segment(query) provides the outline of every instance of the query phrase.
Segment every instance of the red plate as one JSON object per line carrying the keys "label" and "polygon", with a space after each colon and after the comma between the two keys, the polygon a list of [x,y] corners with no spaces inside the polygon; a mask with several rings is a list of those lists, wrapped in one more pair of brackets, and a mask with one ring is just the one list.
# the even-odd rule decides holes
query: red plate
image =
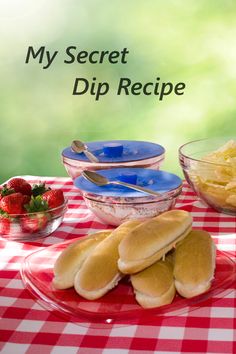
{"label": "red plate", "polygon": [[178,315],[191,311],[199,307],[207,300],[216,301],[219,297],[224,296],[231,291],[230,286],[236,279],[236,264],[224,253],[217,249],[215,278],[209,291],[203,294],[190,299],[186,299],[176,294],[176,296],[171,304],[156,308],[148,309],[144,309],[139,306],[135,300],[133,290],[128,278],[124,278],[116,287],[100,299],[92,301],[83,298],[77,294],[73,288],[65,290],[57,290],[52,286],[53,270],[54,264],[61,251],[76,239],[75,239],[41,249],[33,253],[26,257],[23,263],[21,271],[22,278],[25,285],[41,303],[45,307],[50,310],[55,310],[61,314],[65,315],[70,321],[77,322],[81,324],[89,323],[98,324],[112,324],[116,323],[123,324],[132,324],[138,321],[148,320],[154,317]]}

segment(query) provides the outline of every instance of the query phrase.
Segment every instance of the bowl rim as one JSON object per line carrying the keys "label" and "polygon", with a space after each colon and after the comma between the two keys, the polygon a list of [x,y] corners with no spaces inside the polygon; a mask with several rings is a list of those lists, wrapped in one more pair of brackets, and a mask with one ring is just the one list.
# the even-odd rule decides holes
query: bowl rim
{"label": "bowl rim", "polygon": [[178,148],[179,157],[184,157],[193,161],[205,163],[207,163],[214,166],[225,166],[230,167],[233,165],[231,164],[226,162],[224,163],[219,163],[206,160],[205,160],[201,158],[193,158],[186,154],[182,151],[184,147],[193,143],[201,142],[209,140],[209,141],[212,140],[227,140],[227,138],[230,140],[234,138],[230,137],[213,137],[211,138],[206,138],[193,140],[183,144]]}
{"label": "bowl rim", "polygon": [[[75,168],[77,168],[81,166],[91,166],[91,165],[95,166],[99,166],[99,169],[103,166],[107,167],[112,166],[118,167],[122,165],[123,166],[136,163],[137,164],[153,164],[159,162],[163,162],[161,161],[165,159],[165,155],[166,151],[162,154],[157,156],[139,160],[132,160],[125,162],[100,162],[96,163],[89,161],[83,161],[70,158],[61,155],[61,159],[63,164],[67,164]],[[74,164],[71,162],[75,162]]]}
{"label": "bowl rim", "polygon": [[[171,190],[162,194],[161,196],[157,197],[153,196],[135,197],[111,197],[105,196],[108,198],[114,199],[112,200],[100,200],[95,198],[94,196],[98,197],[102,197],[101,196],[90,193],[82,193],[82,196],[84,200],[89,200],[105,205],[105,204],[112,205],[138,205],[156,203],[168,201],[173,200],[173,199],[178,197],[182,192],[183,186],[183,181],[178,187]],[[119,200],[120,199],[130,199],[130,201],[128,201],[124,202]],[[144,200],[148,198],[150,199],[148,200]],[[168,194],[172,194],[173,195],[168,195]]]}
{"label": "bowl rim", "polygon": [[[21,217],[30,216],[38,214],[42,214],[56,211],[62,208],[62,210],[61,214],[62,214],[65,209],[66,211],[66,209],[68,205],[68,199],[65,198],[65,199],[64,203],[57,207],[42,211],[30,212],[23,213],[19,214],[10,214],[6,216],[2,215],[2,218],[12,218]],[[58,215],[58,217],[61,216],[61,215]]]}

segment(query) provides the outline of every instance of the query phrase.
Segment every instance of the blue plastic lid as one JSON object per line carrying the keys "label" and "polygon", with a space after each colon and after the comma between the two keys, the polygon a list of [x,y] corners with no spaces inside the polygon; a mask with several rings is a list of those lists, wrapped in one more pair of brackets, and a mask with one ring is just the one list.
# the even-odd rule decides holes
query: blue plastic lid
{"label": "blue plastic lid", "polygon": [[[181,186],[182,182],[180,178],[176,175],[168,172],[156,170],[140,168],[116,168],[112,169],[95,171],[104,176],[110,180],[118,181],[117,180],[126,182],[131,183],[130,176],[133,180],[134,184],[151,189],[162,194],[177,188]],[[84,178],[83,176],[78,176],[74,181],[75,186],[84,192],[88,193],[92,193],[96,195],[106,196],[121,197],[143,197],[148,195],[138,191],[136,191],[123,186],[110,184],[103,186],[98,186]],[[135,182],[134,176],[137,177]]]}
{"label": "blue plastic lid", "polygon": [[[103,141],[89,142],[85,143],[90,151],[98,158],[100,163],[109,163],[126,162],[142,160],[151,158],[159,156],[165,154],[165,149],[161,145],[149,142],[141,141],[117,140],[111,141]],[[72,151],[71,147],[66,147],[62,152],[62,156],[70,159],[82,161],[87,162],[89,161],[84,153],[77,153]]]}

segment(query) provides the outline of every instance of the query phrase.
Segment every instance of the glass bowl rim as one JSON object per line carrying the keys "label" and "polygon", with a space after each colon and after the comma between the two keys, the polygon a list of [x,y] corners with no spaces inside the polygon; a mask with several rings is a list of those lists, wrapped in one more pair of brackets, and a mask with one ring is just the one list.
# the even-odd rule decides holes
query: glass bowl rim
{"label": "glass bowl rim", "polygon": [[[156,203],[168,201],[178,197],[181,194],[183,186],[183,181],[180,186],[171,190],[167,192],[163,193],[163,195],[159,197],[152,196],[136,197],[120,197],[106,196],[102,196],[90,193],[82,193],[82,197],[86,200],[91,200],[91,201],[105,205],[112,205],[116,204],[121,205],[136,205],[140,204],[141,205],[143,204]],[[120,202],[119,198],[120,199],[130,199],[130,202]],[[93,196],[104,198],[106,200],[101,200],[97,199]],[[146,199],[144,198],[148,199],[150,200],[144,200]],[[111,199],[113,200],[108,200]]]}
{"label": "glass bowl rim", "polygon": [[[215,166],[225,166],[230,167],[233,166],[229,163],[219,163],[213,162],[199,158],[194,158],[184,153],[183,152],[184,147],[191,144],[205,141],[216,140],[226,140],[227,138],[227,137],[214,137],[212,138],[206,138],[193,140],[188,142],[181,145],[178,150],[179,154],[179,157],[182,157],[181,156],[190,160],[202,163],[206,163]],[[228,137],[228,138],[230,141],[230,137]],[[232,137],[231,138],[232,140]]]}
{"label": "glass bowl rim", "polygon": [[66,209],[68,204],[68,199],[65,199],[64,203],[57,207],[46,210],[33,212],[29,212],[18,214],[9,214],[9,216],[6,216],[4,217],[4,215],[2,216],[3,218],[11,218],[22,217],[35,215],[40,214],[53,212],[59,210],[61,207],[62,209],[62,210],[58,217],[61,216]]}
{"label": "glass bowl rim", "polygon": [[[126,165],[131,163],[135,163],[139,164],[142,163],[149,164],[153,160],[156,162],[161,162],[165,157],[166,152],[163,152],[163,154],[156,156],[138,160],[132,160],[124,162],[100,162],[96,163],[89,161],[83,161],[66,157],[62,155],[61,156],[62,162],[63,164],[67,164],[73,167],[77,167],[81,165],[93,165],[97,166],[102,165],[106,166],[121,165]],[[71,162],[75,162],[74,164]]]}

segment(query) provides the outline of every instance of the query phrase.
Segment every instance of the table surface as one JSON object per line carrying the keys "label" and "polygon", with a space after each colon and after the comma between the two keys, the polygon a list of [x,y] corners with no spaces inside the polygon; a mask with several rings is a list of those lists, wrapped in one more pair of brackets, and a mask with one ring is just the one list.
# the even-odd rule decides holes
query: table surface
{"label": "table surface", "polygon": [[[95,328],[92,323],[72,323],[57,314],[42,307],[24,286],[21,280],[20,272],[21,264],[25,256],[38,249],[88,234],[101,229],[110,228],[99,221],[86,207],[81,197],[69,178],[36,177],[25,176],[30,182],[43,181],[49,186],[62,189],[69,201],[68,210],[60,227],[48,237],[39,241],[23,243],[3,240],[0,241],[0,262],[1,266],[0,281],[0,349],[1,353],[9,354],[14,353],[18,354],[23,353],[32,354],[41,352],[46,353],[107,353],[111,354],[140,353],[236,353],[236,288],[234,283],[224,297],[220,296],[206,301],[199,307],[190,307],[188,312],[177,316],[160,316],[151,318],[146,322],[140,322],[130,325],[108,325],[101,328]],[[228,256],[235,261],[236,218],[231,216],[218,213],[199,202],[194,194],[185,183],[183,191],[177,202],[176,207],[191,212],[193,219],[193,228],[207,230],[213,237],[218,249],[227,252]]]}

